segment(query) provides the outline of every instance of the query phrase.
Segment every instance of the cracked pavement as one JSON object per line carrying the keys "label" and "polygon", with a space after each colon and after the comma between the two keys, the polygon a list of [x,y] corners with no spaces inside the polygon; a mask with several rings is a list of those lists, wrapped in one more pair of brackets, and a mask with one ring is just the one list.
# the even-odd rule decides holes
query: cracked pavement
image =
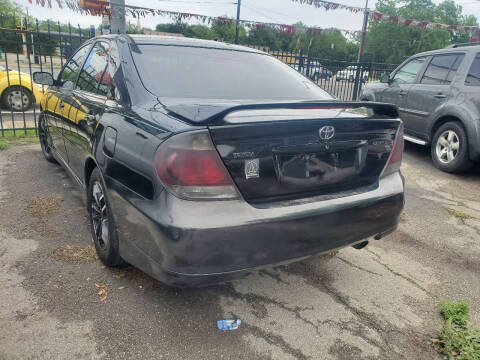
{"label": "cracked pavement", "polygon": [[[61,168],[44,161],[39,145],[19,145],[0,152],[0,318],[0,359],[161,359],[438,359],[430,343],[443,324],[435,304],[442,300],[467,300],[471,306],[472,327],[480,328],[480,165],[463,175],[445,174],[434,168],[425,149],[408,143],[402,169],[406,179],[406,207],[397,231],[381,241],[373,241],[363,250],[347,248],[334,255],[315,257],[301,262],[254,272],[246,278],[228,284],[198,289],[176,289],[165,286],[132,267],[108,269],[97,260],[73,263],[51,256],[53,250],[65,246],[88,246],[91,242],[86,215],[80,193]],[[238,330],[223,333],[216,329],[216,319],[239,318],[243,321]],[[95,284],[106,284],[109,294],[104,302],[100,301]],[[32,213],[31,204],[41,207]]]}

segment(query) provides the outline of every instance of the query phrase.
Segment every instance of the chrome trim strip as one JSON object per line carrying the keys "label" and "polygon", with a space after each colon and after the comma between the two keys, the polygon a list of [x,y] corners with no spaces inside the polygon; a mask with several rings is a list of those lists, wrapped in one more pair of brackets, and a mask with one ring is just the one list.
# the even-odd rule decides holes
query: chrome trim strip
{"label": "chrome trim strip", "polygon": [[399,111],[412,114],[426,117],[430,115],[429,114],[428,112],[420,111],[412,109],[403,108],[399,108]]}
{"label": "chrome trim strip", "polygon": [[422,140],[419,139],[408,135],[405,135],[403,136],[404,140],[421,145],[425,146],[427,143],[426,141]]}

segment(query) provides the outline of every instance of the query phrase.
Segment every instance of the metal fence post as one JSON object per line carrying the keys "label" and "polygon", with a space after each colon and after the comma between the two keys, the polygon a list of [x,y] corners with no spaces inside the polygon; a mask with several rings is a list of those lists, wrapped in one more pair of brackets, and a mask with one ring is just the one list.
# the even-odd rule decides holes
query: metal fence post
{"label": "metal fence post", "polygon": [[304,64],[303,49],[300,49],[299,60],[298,71],[301,72],[303,71]]}
{"label": "metal fence post", "polygon": [[307,54],[307,61],[306,76],[309,77],[310,77],[310,71],[311,53],[310,49],[309,47]]}
{"label": "metal fence post", "polygon": [[361,63],[357,63],[357,64],[354,86],[352,96],[352,100],[357,100],[358,95],[360,78],[361,74],[362,65]]}

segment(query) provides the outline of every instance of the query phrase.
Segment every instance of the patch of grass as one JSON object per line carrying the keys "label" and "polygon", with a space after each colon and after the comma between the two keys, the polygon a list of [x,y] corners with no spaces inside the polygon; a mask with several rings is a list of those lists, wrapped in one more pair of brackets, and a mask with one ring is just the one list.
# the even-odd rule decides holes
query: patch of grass
{"label": "patch of grass", "polygon": [[470,215],[462,211],[449,208],[446,208],[447,211],[452,215],[460,219],[470,219],[471,217]]}
{"label": "patch of grass", "polygon": [[0,151],[6,149],[9,145],[17,143],[23,143],[27,142],[30,143],[34,143],[38,142],[38,136],[35,129],[28,130],[16,130],[15,133],[11,130],[4,130],[3,135],[0,130]]}
{"label": "patch of grass", "polygon": [[472,330],[468,328],[469,306],[465,301],[460,301],[455,303],[449,302],[441,302],[439,305],[441,314],[445,321],[442,331],[439,338],[433,340],[436,349],[442,354],[446,355],[445,359],[470,360],[480,360],[480,330]]}
{"label": "patch of grass", "polygon": [[0,151],[6,149],[8,145],[7,140],[6,140],[2,138],[0,138]]}

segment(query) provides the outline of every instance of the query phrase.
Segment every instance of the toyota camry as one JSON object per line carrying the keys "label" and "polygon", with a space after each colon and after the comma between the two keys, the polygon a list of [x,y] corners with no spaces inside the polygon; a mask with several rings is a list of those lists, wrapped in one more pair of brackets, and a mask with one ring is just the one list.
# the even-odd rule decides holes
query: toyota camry
{"label": "toyota camry", "polygon": [[347,246],[364,247],[371,238],[379,240],[396,228],[404,202],[404,182],[400,171],[403,149],[403,129],[395,106],[378,103],[339,102],[297,71],[264,52],[220,42],[181,38],[111,35],[89,40],[76,51],[55,80],[49,73],[34,73],[35,82],[49,86],[41,101],[39,132],[42,151],[48,161],[61,164],[82,189],[89,214],[92,238],[99,257],[104,264],[114,266],[129,263],[171,286],[196,286],[233,280],[257,268],[295,261]]}

